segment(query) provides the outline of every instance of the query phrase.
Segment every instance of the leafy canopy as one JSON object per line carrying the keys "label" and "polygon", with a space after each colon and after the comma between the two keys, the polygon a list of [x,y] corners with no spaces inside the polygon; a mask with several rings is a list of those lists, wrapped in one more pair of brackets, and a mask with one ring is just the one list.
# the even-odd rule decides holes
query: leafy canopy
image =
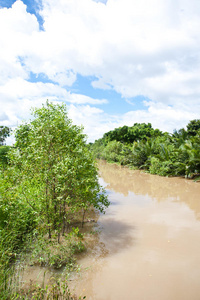
{"label": "leafy canopy", "polygon": [[3,145],[4,145],[4,143],[7,137],[10,136],[11,130],[9,127],[5,126],[0,126],[0,146]]}
{"label": "leafy canopy", "polygon": [[[81,128],[73,124],[67,115],[66,107],[64,104],[60,105],[55,105],[47,101],[43,107],[34,109],[32,113],[34,118],[30,123],[26,123],[20,126],[16,132],[16,145],[18,149],[15,153],[15,162],[18,161],[18,166],[22,176],[22,190],[26,190],[26,199],[34,210],[38,213],[49,228],[49,236],[51,236],[51,230],[55,229],[59,232],[65,228],[66,224],[69,220],[70,213],[81,210],[86,211],[92,205],[102,213],[109,203],[103,191],[98,182],[98,175],[94,160],[86,144],[86,137],[83,133]],[[39,189],[35,190],[33,188],[37,184]],[[41,196],[38,202],[38,192]]]}

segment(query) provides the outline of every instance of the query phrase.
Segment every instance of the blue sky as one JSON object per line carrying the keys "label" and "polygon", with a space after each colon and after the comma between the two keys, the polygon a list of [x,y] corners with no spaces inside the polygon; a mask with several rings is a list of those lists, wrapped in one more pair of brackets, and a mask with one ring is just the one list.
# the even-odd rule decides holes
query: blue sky
{"label": "blue sky", "polygon": [[[42,7],[42,1],[38,0],[39,1],[31,0],[23,0],[22,2],[26,5],[26,9],[28,13],[34,14],[36,16],[40,26],[41,31],[43,28],[43,19],[40,14],[39,12],[41,7]],[[11,8],[15,1],[17,0],[1,0],[0,7],[3,8]]]}
{"label": "blue sky", "polygon": [[36,0],[1,0],[0,9],[0,125],[15,127],[23,121],[30,118],[30,107],[39,107],[48,99],[56,103],[65,102],[68,108],[69,117],[78,125],[83,125],[89,142],[99,138],[106,132],[120,126],[126,125],[130,126],[137,122],[152,123],[153,127],[168,132],[185,127],[190,120],[200,118],[200,19],[200,5],[198,0],[185,1],[172,0],[143,0],[139,2],[135,0]]}

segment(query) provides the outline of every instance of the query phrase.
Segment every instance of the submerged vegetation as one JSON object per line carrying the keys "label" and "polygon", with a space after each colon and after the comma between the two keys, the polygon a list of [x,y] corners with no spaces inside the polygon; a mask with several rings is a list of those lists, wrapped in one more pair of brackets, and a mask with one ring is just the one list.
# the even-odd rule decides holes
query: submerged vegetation
{"label": "submerged vegetation", "polygon": [[97,158],[104,159],[110,162],[114,162],[134,168],[144,169],[152,174],[157,174],[163,176],[182,176],[199,179],[200,177],[200,119],[189,121],[186,129],[175,130],[173,134],[165,132],[164,133],[157,129],[153,129],[150,123],[136,123],[131,127],[125,126],[115,129],[104,134],[103,138],[97,140],[90,146]]}
{"label": "submerged vegetation", "polygon": [[[98,182],[97,171],[93,157],[88,150],[85,137],[80,127],[73,125],[67,114],[65,105],[55,105],[48,102],[41,109],[32,109],[33,120],[18,127],[15,134],[16,142],[14,148],[3,145],[4,138],[9,134],[8,130],[2,131],[2,144],[0,148],[0,291],[1,299],[15,299],[13,294],[16,287],[12,283],[16,260],[20,260],[20,253],[32,252],[32,264],[38,264],[58,268],[67,264],[72,267],[75,253],[85,250],[83,237],[78,228],[72,228],[73,223],[78,220],[83,225],[86,212],[92,208],[103,213],[109,203],[104,191]],[[54,290],[59,290],[60,286],[56,285]],[[71,299],[68,292],[65,299]],[[33,299],[43,299],[39,295],[38,298]],[[27,299],[18,297],[17,299]]]}

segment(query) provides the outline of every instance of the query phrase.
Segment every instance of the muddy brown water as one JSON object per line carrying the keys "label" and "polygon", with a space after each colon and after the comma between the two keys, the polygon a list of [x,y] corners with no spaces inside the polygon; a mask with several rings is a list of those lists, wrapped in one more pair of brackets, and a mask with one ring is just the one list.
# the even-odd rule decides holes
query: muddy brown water
{"label": "muddy brown water", "polygon": [[95,228],[98,232],[95,236],[94,244],[91,250],[78,261],[82,270],[77,278],[73,279],[71,288],[79,295],[86,295],[88,300],[200,300],[200,183],[180,178],[165,178],[127,169],[101,161],[99,162],[100,182],[106,189],[111,204],[105,215],[100,216]]}

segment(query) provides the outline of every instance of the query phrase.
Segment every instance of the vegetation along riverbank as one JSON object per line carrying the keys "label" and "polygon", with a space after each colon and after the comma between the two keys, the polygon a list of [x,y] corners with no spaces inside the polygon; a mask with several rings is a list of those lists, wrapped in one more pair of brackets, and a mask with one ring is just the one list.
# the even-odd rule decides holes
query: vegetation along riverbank
{"label": "vegetation along riverbank", "polygon": [[98,184],[98,174],[94,159],[86,144],[86,138],[80,127],[73,125],[67,114],[65,105],[55,105],[47,101],[43,107],[32,111],[33,119],[19,126],[15,133],[16,143],[12,148],[4,145],[5,138],[9,135],[9,129],[1,126],[0,167],[0,299],[75,299],[68,290],[67,281],[59,282],[55,281],[49,286],[31,286],[25,291],[20,283],[20,275],[16,278],[17,270],[20,264],[28,259],[28,265],[48,266],[58,268],[65,266],[70,270],[74,268],[75,255],[85,249],[84,237],[77,226],[82,227],[88,211],[95,210],[103,213],[108,206],[109,202],[102,187]]}
{"label": "vegetation along riverbank", "polygon": [[200,118],[189,122],[186,129],[174,130],[174,134],[170,134],[167,132],[162,132],[157,129],[153,129],[151,124],[139,123],[135,123],[132,127],[125,126],[117,128],[104,134],[103,138],[96,140],[93,144],[89,145],[97,158],[104,159],[110,162],[118,163],[122,165],[126,165],[132,168],[142,169],[153,174],[157,174],[163,176],[183,176],[191,178],[200,179]]}
{"label": "vegetation along riverbank", "polygon": [[65,267],[68,273],[77,268],[75,263],[77,254],[86,250],[86,240],[82,228],[85,221],[95,212],[103,212],[110,205],[104,190],[99,184],[95,157],[130,167],[144,170],[150,173],[165,176],[183,176],[200,180],[200,120],[191,120],[185,129],[175,130],[173,135],[153,128],[150,123],[135,123],[132,127],[124,126],[105,133],[103,137],[92,144],[86,144],[86,138],[81,127],[74,125],[68,117],[65,105],[55,105],[48,102],[41,108],[32,110],[33,119],[19,126],[15,132],[16,143],[13,147],[4,145],[5,139],[10,133],[10,129],[4,126],[0,126],[0,293],[1,299],[77,299],[69,291],[66,277],[60,281],[55,279],[47,285],[36,285],[32,283],[28,285],[23,285],[20,271],[26,265],[57,269]]}

